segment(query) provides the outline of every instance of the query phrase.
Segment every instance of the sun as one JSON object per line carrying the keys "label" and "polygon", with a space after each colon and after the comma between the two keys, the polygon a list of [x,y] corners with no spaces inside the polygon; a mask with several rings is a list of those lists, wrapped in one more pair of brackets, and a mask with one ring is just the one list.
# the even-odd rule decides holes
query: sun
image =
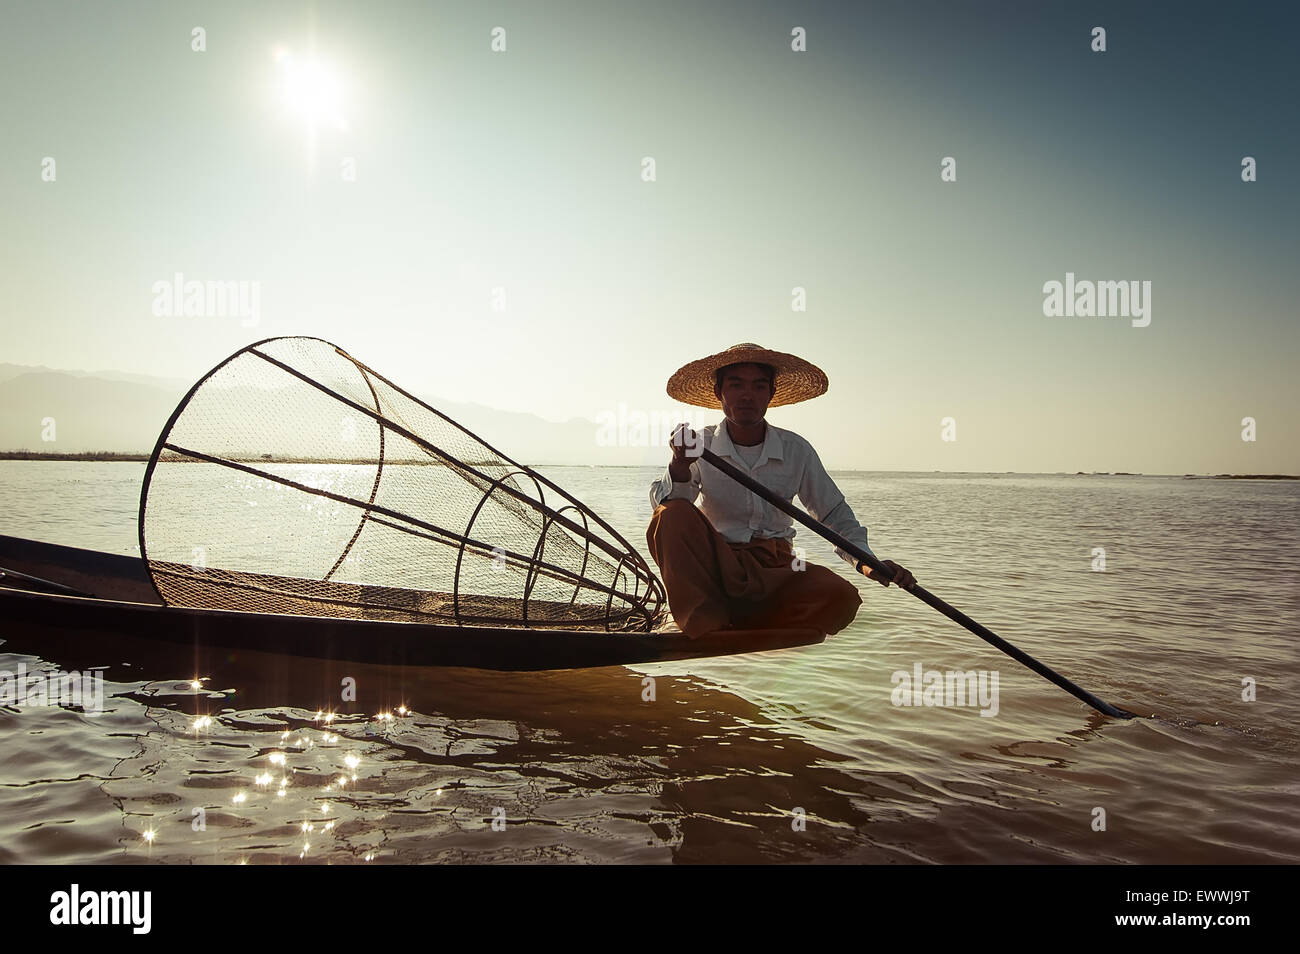
{"label": "sun", "polygon": [[274,50],[274,58],[279,70],[278,92],[280,100],[288,113],[304,123],[312,133],[322,128],[331,128],[346,132],[347,125],[343,112],[345,93],[342,76],[320,56],[296,54],[283,46]]}

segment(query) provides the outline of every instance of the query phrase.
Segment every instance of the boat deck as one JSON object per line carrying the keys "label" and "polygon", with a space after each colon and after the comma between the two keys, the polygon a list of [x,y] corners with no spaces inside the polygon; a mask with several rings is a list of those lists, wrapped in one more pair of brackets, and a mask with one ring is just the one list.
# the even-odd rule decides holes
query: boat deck
{"label": "boat deck", "polygon": [[[7,568],[64,585],[101,599],[138,603],[161,605],[143,562],[138,556],[112,554],[0,535],[0,568]],[[20,581],[0,579],[0,586],[16,586]]]}

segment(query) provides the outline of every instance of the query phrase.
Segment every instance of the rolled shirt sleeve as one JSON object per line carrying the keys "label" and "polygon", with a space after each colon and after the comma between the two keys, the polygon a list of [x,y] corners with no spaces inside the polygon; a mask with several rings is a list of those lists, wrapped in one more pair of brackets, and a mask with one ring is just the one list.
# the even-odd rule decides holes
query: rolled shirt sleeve
{"label": "rolled shirt sleeve", "polygon": [[652,509],[656,508],[666,500],[673,499],[684,499],[694,504],[700,492],[699,463],[697,461],[690,464],[691,477],[689,481],[677,482],[672,479],[671,472],[667,466],[660,479],[652,483],[650,489],[650,498]]}

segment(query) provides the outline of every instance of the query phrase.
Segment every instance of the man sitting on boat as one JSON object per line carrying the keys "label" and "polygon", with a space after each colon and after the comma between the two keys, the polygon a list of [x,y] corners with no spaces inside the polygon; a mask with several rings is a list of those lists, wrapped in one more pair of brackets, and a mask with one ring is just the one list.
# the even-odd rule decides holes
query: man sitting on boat
{"label": "man sitting on boat", "polygon": [[[672,459],[663,477],[650,486],[653,515],[647,533],[647,544],[662,573],[673,618],[680,630],[692,638],[725,629],[799,628],[834,634],[852,622],[862,601],[856,587],[830,569],[797,559],[791,546],[795,532],[791,518],[717,469],[697,460],[701,446],[726,459],[788,502],[796,495],[812,516],[868,552],[867,534],[806,438],[765,422],[767,407],[797,403],[820,395],[829,388],[822,370],[799,357],[745,343],[685,365],[668,380],[668,395],[685,403],[724,410],[724,421],[695,432],[683,423],[672,435]],[[898,585],[910,588],[915,582],[911,572],[891,561],[883,561]],[[838,547],[835,552],[869,578],[889,584]]]}

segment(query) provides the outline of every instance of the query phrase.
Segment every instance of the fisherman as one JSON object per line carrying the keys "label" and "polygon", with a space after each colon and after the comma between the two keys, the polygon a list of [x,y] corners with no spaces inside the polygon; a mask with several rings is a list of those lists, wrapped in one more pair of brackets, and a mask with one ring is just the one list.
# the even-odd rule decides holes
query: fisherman
{"label": "fisherman", "polygon": [[[727,629],[798,628],[836,634],[853,620],[862,601],[856,586],[827,567],[809,564],[794,555],[792,519],[716,468],[699,461],[700,447],[712,450],[788,502],[797,494],[809,514],[870,554],[866,533],[806,438],[765,422],[766,409],[808,400],[826,392],[829,380],[821,369],[796,356],[745,343],[685,365],[669,378],[667,393],[686,404],[723,410],[725,421],[695,432],[683,423],[672,433],[672,458],[663,477],[650,486],[653,514],[647,532],[648,547],[663,575],[671,612],[678,627],[691,638]],[[835,553],[869,578],[888,586],[890,581],[837,547]],[[885,560],[894,582],[910,590],[916,583],[911,573],[892,561]]]}

